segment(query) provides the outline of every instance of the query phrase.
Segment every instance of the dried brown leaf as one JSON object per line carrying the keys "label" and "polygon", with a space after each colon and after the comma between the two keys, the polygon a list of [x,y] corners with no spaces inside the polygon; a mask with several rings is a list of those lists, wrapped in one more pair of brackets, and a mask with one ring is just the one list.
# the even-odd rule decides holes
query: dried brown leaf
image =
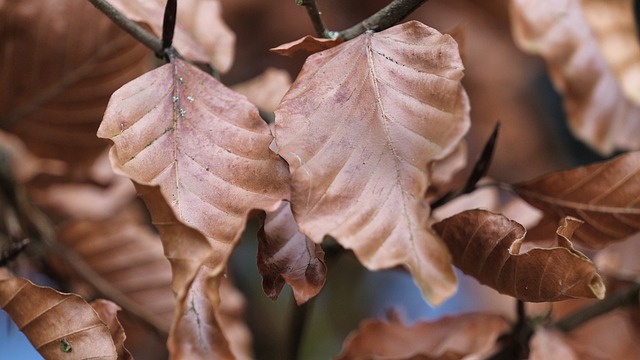
{"label": "dried brown leaf", "polygon": [[109,329],[90,305],[77,295],[60,293],[50,288],[37,286],[25,279],[11,275],[6,269],[2,268],[0,272],[0,305],[9,315],[37,350],[44,358],[53,360],[73,358],[118,359],[118,354]]}
{"label": "dried brown leaf", "polygon": [[325,235],[333,236],[345,247],[351,249],[366,267],[373,270],[403,265],[407,266],[422,289],[425,298],[438,305],[455,291],[455,278],[450,265],[450,257],[443,243],[426,225],[429,214],[428,205],[422,200],[429,183],[428,163],[446,156],[455,148],[469,126],[468,100],[460,82],[463,73],[456,43],[452,39],[418,22],[412,21],[378,33],[367,33],[355,39],[309,57],[295,82],[276,112],[275,135],[280,154],[289,164],[292,174],[292,209],[302,232],[319,244]]}
{"label": "dried brown leaf", "polygon": [[149,51],[114,24],[87,1],[25,0],[16,2],[1,2],[0,7],[0,21],[2,28],[0,35],[0,126],[22,138],[29,150],[39,157],[60,159],[69,163],[73,172],[77,172],[91,163],[107,147],[103,141],[94,136],[109,97],[118,87],[147,70],[150,66],[148,59]]}
{"label": "dried brown leaf", "polygon": [[326,279],[327,268],[323,260],[324,253],[320,245],[316,244],[300,232],[294,218],[288,201],[283,201],[280,207],[274,211],[267,212],[264,224],[258,231],[258,268],[263,278],[263,288],[268,297],[274,300],[278,297],[285,283],[290,285],[297,303],[301,304],[313,297],[322,289]]}
{"label": "dried brown leaf", "polygon": [[250,80],[233,86],[232,89],[245,96],[255,105],[267,111],[274,111],[277,107],[285,94],[291,86],[291,78],[288,72],[284,70],[273,68],[267,68],[262,74]]}
{"label": "dried brown leaf", "polygon": [[610,154],[615,149],[640,149],[640,89],[638,80],[640,76],[640,51],[633,13],[633,0],[619,1],[593,0],[536,1],[512,0],[511,9],[514,38],[521,49],[545,58],[554,86],[564,95],[564,104],[571,128],[576,135],[596,150],[604,154]]}
{"label": "dried brown leaf", "polygon": [[342,38],[333,39],[319,38],[307,35],[297,40],[280,45],[269,50],[283,56],[288,56],[290,57],[301,54],[305,56],[308,56],[315,53],[332,48],[343,42]]}
{"label": "dried brown leaf", "polygon": [[565,171],[554,172],[529,181],[514,185],[514,189],[523,199],[544,212],[545,221],[556,222],[564,216],[573,216],[585,222],[584,226],[576,230],[573,240],[582,245],[592,248],[602,248],[613,242],[622,240],[640,231],[640,184],[637,180],[637,175],[640,170],[640,152],[630,152],[607,161]]}
{"label": "dried brown leaf", "polygon": [[117,317],[117,312],[121,310],[119,306],[110,301],[102,299],[98,299],[91,302],[90,304],[96,312],[101,320],[106,324],[110,331],[118,354],[118,359],[125,360],[133,360],[133,358],[128,350],[124,346],[124,341],[126,340],[126,336],[124,330]]}
{"label": "dried brown leaf", "polygon": [[604,285],[593,263],[582,253],[574,249],[570,240],[574,231],[582,222],[572,218],[565,218],[556,231],[556,244],[547,248],[533,246],[527,252],[521,250],[526,232],[523,226],[501,215],[484,210],[469,210],[453,216],[433,225],[434,229],[446,243],[452,254],[454,264],[464,272],[502,293],[530,302],[557,301],[570,298],[585,297],[604,297],[605,290]]}
{"label": "dried brown leaf", "polygon": [[390,322],[378,320],[367,320],[362,323],[357,332],[350,334],[343,346],[343,351],[336,359],[341,360],[364,359],[461,359],[466,356],[473,355],[479,357],[483,355],[487,356],[493,347],[499,335],[508,329],[508,323],[502,316],[487,314],[471,313],[454,317],[444,318],[432,323],[426,322],[419,322],[411,326],[407,326],[398,322]]}
{"label": "dried brown leaf", "polygon": [[[233,62],[235,42],[235,35],[222,20],[222,8],[219,0],[182,0],[178,3],[176,24],[173,43],[177,50],[188,59],[196,62],[209,63],[219,71],[223,73],[229,70]],[[147,24],[158,37],[162,36],[162,27],[166,0],[131,1],[127,0],[109,0],[111,4],[126,16],[134,21]]]}

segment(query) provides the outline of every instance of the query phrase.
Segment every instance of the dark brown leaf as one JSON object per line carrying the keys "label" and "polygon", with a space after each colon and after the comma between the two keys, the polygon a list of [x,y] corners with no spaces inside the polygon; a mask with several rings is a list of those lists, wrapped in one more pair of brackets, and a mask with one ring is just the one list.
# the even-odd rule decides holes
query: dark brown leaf
{"label": "dark brown leaf", "polygon": [[306,56],[325,50],[332,48],[343,42],[342,38],[333,39],[319,38],[307,35],[302,38],[276,47],[269,50],[283,56],[292,56],[302,54]]}

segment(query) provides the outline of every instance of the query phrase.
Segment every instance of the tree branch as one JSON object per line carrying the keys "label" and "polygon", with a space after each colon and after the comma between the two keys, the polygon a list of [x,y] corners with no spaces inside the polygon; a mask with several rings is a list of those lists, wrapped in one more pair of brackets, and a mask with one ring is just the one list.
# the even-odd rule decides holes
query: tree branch
{"label": "tree branch", "polygon": [[154,35],[149,32],[136,23],[125,16],[105,0],[89,0],[94,6],[112,20],[113,22],[155,53],[159,57],[164,58],[163,47],[162,41]]}
{"label": "tree branch", "polygon": [[297,5],[305,7],[314,27],[314,29],[318,37],[329,38],[333,38],[336,36],[332,36],[332,32],[327,29],[321,17],[321,12],[318,7],[316,0],[296,0]]}
{"label": "tree branch", "polygon": [[394,0],[388,5],[370,17],[358,24],[348,29],[339,32],[337,36],[347,40],[352,39],[369,30],[381,31],[395,25],[428,0]]}

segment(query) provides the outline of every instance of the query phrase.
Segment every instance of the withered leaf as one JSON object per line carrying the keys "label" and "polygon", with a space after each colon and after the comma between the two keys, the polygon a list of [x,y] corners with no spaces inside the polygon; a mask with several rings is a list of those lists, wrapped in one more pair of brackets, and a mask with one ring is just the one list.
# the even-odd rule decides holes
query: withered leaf
{"label": "withered leaf", "polygon": [[101,320],[106,324],[109,329],[117,351],[119,360],[133,360],[133,358],[129,351],[124,346],[124,341],[127,339],[123,328],[117,317],[117,312],[121,310],[119,306],[108,300],[98,299],[91,302],[90,304],[96,312]]}
{"label": "withered leaf", "polygon": [[263,288],[268,297],[276,300],[286,281],[291,286],[297,303],[301,304],[313,297],[322,289],[326,279],[327,268],[323,260],[324,254],[323,249],[300,232],[294,218],[288,201],[283,201],[280,207],[274,211],[267,212],[264,224],[258,231],[258,267],[263,279]]}
{"label": "withered leaf", "polygon": [[293,212],[302,232],[318,244],[326,234],[333,237],[346,248],[353,249],[359,260],[368,268],[373,270],[403,265],[407,266],[422,289],[425,298],[438,305],[455,291],[455,279],[450,263],[450,256],[441,241],[426,225],[430,209],[423,199],[430,177],[427,163],[446,156],[455,148],[469,126],[468,99],[460,83],[463,68],[455,40],[413,20],[379,33],[370,33],[308,57],[300,74],[276,111],[275,134],[279,154],[288,162],[292,173],[291,200]]}
{"label": "withered leaf", "polygon": [[638,44],[632,1],[587,0],[539,1],[512,0],[511,10],[514,38],[521,49],[541,56],[546,60],[553,83],[558,91],[562,93],[570,127],[576,136],[602,154],[610,154],[616,149],[638,149],[640,145],[640,86],[640,48]]}
{"label": "withered leaf", "polygon": [[556,222],[564,216],[573,216],[585,222],[584,226],[577,229],[573,240],[582,245],[592,248],[602,248],[613,242],[622,240],[640,231],[640,183],[637,179],[640,171],[640,152],[630,152],[607,161],[565,171],[554,172],[535,179],[514,185],[515,191],[530,204],[543,211],[547,221]]}
{"label": "withered leaf", "polygon": [[453,263],[464,272],[500,292],[529,302],[557,301],[570,298],[589,297],[604,298],[605,287],[593,264],[589,258],[574,248],[570,240],[574,231],[582,222],[570,217],[564,219],[556,231],[556,244],[547,248],[540,247],[527,243],[531,248],[527,251],[521,251],[526,231],[523,226],[499,214],[484,210],[468,210],[434,224],[433,228],[446,243],[453,256]]}
{"label": "withered leaf", "polygon": [[[209,63],[220,72],[226,72],[231,66],[233,61],[235,44],[235,35],[222,20],[222,8],[219,0],[182,0],[178,3],[176,24],[173,43],[177,50],[188,59],[196,62]],[[144,1],[110,0],[111,4],[126,16],[134,21],[147,24],[158,37],[162,36],[163,17],[166,0],[148,0]]]}
{"label": "withered leaf", "polygon": [[74,294],[64,294],[50,288],[38,286],[25,279],[13,276],[3,267],[0,271],[0,305],[10,316],[40,354],[47,359],[69,359],[69,352],[75,358],[119,359],[117,350],[108,327],[89,304],[79,296]]}
{"label": "withered leaf", "polygon": [[556,330],[550,330],[542,328],[542,329],[537,330],[530,341],[530,360],[577,360],[579,359],[577,355],[566,342],[562,333]]}
{"label": "withered leaf", "polygon": [[308,55],[332,48],[343,42],[342,38],[333,39],[319,38],[307,35],[302,38],[285,44],[280,45],[269,50],[283,56],[293,56],[299,54]]}
{"label": "withered leaf", "polygon": [[444,318],[434,322],[421,322],[408,326],[396,321],[390,322],[379,320],[366,320],[362,323],[357,331],[349,335],[343,346],[343,351],[336,360],[377,359],[460,359],[466,356],[473,355],[479,358],[483,355],[488,356],[499,335],[508,329],[508,323],[502,316],[489,314],[471,313],[452,317]]}
{"label": "withered leaf", "polygon": [[25,0],[17,2],[1,2],[0,7],[0,22],[2,26],[0,33],[0,126],[21,137],[31,152],[40,157],[60,159],[68,163],[74,172],[81,171],[107,148],[103,141],[94,136],[110,95],[120,86],[150,68],[149,51],[86,1]]}

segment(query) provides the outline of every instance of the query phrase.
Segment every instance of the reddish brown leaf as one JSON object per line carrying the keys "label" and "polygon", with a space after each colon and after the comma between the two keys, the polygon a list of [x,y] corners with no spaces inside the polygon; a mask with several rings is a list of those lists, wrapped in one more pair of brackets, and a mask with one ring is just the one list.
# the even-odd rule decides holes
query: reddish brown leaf
{"label": "reddish brown leaf", "polygon": [[[181,0],[178,4],[176,25],[173,43],[177,50],[188,59],[197,62],[209,63],[219,71],[224,73],[231,67],[234,55],[235,35],[223,21],[220,0]],[[112,5],[132,20],[147,24],[158,37],[162,36],[162,27],[166,0],[149,0],[143,1],[109,0]]]}
{"label": "reddish brown leaf", "polygon": [[77,295],[60,293],[50,288],[37,286],[25,279],[13,276],[3,267],[0,271],[0,305],[11,317],[16,324],[42,356],[47,359],[59,359],[80,358],[118,359],[118,354],[109,329],[90,305]]}
{"label": "reddish brown leaf", "polygon": [[378,33],[367,33],[355,39],[309,57],[294,84],[276,111],[275,136],[280,155],[288,161],[292,174],[292,209],[302,231],[318,244],[326,234],[334,237],[345,247],[351,249],[366,267],[373,270],[401,265],[407,266],[422,289],[425,298],[438,305],[455,291],[455,279],[450,263],[450,256],[441,241],[426,225],[430,210],[422,199],[429,184],[430,174],[426,166],[429,162],[446,157],[455,148],[469,125],[467,97],[460,83],[463,74],[457,46],[453,39],[417,22],[409,22]]}
{"label": "reddish brown leaf", "polygon": [[563,94],[565,109],[568,115],[570,127],[577,136],[599,152],[609,154],[615,149],[638,149],[640,145],[640,89],[638,80],[640,76],[640,49],[638,45],[632,0],[618,1],[594,0],[535,1],[513,0],[512,5],[512,18],[514,39],[523,50],[540,55],[546,60],[555,87]]}
{"label": "reddish brown leaf", "polygon": [[92,162],[107,147],[103,141],[94,136],[109,97],[118,87],[147,70],[150,66],[148,59],[150,52],[139,43],[121,30],[87,1],[25,0],[17,2],[3,2],[0,6],[0,22],[2,26],[0,37],[0,126],[20,136],[25,142],[30,151],[41,157],[60,159],[69,163],[73,172],[77,172]]}
{"label": "reddish brown leaf", "polygon": [[342,38],[333,39],[319,38],[307,35],[302,38],[285,44],[280,45],[269,50],[280,55],[292,57],[292,56],[301,54],[305,56],[308,56],[315,53],[332,48],[343,42]]}
{"label": "reddish brown leaf", "polygon": [[119,306],[109,300],[98,299],[91,302],[90,304],[97,313],[100,319],[106,324],[110,331],[118,354],[118,359],[127,360],[133,360],[133,358],[129,352],[124,346],[124,341],[126,340],[126,336],[124,330],[117,317],[117,312],[121,310]]}
{"label": "reddish brown leaf", "polygon": [[472,355],[478,358],[489,355],[499,335],[508,329],[508,322],[502,317],[497,315],[481,314],[466,314],[455,317],[444,318],[432,323],[420,322],[411,326],[407,326],[398,322],[389,322],[378,320],[367,320],[362,323],[358,331],[349,335],[343,346],[343,351],[336,360],[377,359],[460,359],[466,356]]}
{"label": "reddish brown leaf", "polygon": [[544,212],[546,221],[557,222],[561,217],[572,216],[584,221],[585,225],[577,230],[573,240],[582,245],[594,248],[602,248],[615,241],[619,241],[640,231],[640,184],[637,180],[637,175],[640,170],[640,152],[631,152],[607,161],[566,171],[557,172],[542,176],[536,179],[514,185],[514,188],[523,199]]}
{"label": "reddish brown leaf", "polygon": [[322,289],[326,279],[327,268],[323,260],[324,254],[320,245],[316,244],[300,232],[294,218],[288,201],[283,201],[280,207],[274,211],[267,212],[264,224],[258,231],[258,268],[263,278],[263,288],[268,297],[274,300],[278,297],[285,283],[291,286],[297,303],[301,304],[313,297]]}
{"label": "reddish brown leaf", "polygon": [[521,251],[526,231],[523,226],[501,215],[484,210],[469,210],[453,216],[433,225],[434,229],[447,244],[452,254],[454,264],[464,272],[502,293],[513,296],[521,300],[533,302],[554,301],[579,297],[604,297],[605,290],[604,285],[593,264],[585,255],[574,249],[570,240],[574,231],[582,222],[572,218],[565,218],[557,230],[556,244],[547,248],[537,247],[527,243],[531,248],[527,251]]}

